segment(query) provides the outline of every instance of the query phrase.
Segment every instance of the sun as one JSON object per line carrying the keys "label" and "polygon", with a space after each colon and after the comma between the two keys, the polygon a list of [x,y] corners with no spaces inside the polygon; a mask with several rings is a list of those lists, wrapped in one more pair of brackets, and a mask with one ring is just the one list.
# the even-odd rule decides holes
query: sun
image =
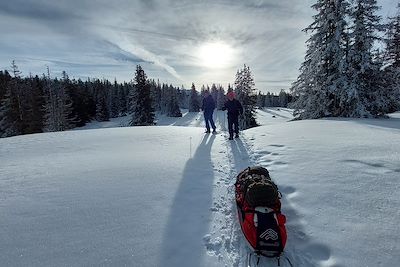
{"label": "sun", "polygon": [[198,53],[198,57],[200,61],[201,65],[210,68],[223,68],[229,65],[233,58],[233,51],[232,47],[225,43],[221,42],[209,42],[200,46]]}

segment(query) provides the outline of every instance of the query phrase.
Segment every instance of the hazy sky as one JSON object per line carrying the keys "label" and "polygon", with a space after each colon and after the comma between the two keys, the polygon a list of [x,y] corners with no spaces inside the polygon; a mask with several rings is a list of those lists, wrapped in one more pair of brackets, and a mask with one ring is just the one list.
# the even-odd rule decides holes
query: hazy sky
{"label": "hazy sky", "polygon": [[[11,61],[15,60],[24,75],[44,73],[49,65],[52,76],[59,76],[64,69],[72,78],[106,78],[111,80],[126,81],[133,79],[136,64],[141,64],[148,76],[175,85],[189,87],[193,81],[198,89],[204,84],[220,83],[225,87],[234,82],[236,71],[245,64],[249,65],[254,75],[257,89],[262,90],[278,91],[282,88],[287,89],[297,76],[300,65],[304,58],[306,35],[301,31],[311,23],[314,10],[309,7],[316,1],[313,0],[164,0],[0,0],[0,70],[10,69]],[[382,6],[381,16],[394,15],[398,0],[378,0],[378,4]]]}

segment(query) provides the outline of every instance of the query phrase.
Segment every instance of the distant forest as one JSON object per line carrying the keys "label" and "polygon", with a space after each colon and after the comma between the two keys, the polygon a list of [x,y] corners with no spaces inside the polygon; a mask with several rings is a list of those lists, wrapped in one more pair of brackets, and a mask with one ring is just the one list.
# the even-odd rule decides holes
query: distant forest
{"label": "distant forest", "polygon": [[[135,103],[138,97],[137,92],[138,83],[134,79],[130,82],[119,83],[114,81],[95,79],[80,80],[70,79],[64,70],[61,78],[51,77],[49,68],[46,75],[23,77],[14,60],[11,64],[11,70],[0,71],[0,137],[6,137],[25,134],[58,131],[62,131],[82,126],[91,121],[107,121],[112,118],[130,115],[135,112]],[[146,78],[151,99],[152,111],[172,117],[182,116],[181,109],[187,109],[191,111],[199,111],[201,101],[205,90],[209,90],[217,104],[217,108],[221,109],[225,99],[225,89],[220,85],[212,84],[211,87],[203,85],[198,93],[193,83],[192,89],[179,88],[155,80]],[[285,107],[290,102],[291,96],[282,90],[278,96],[272,93],[253,95],[259,108],[276,106]],[[192,107],[194,102],[198,107]]]}

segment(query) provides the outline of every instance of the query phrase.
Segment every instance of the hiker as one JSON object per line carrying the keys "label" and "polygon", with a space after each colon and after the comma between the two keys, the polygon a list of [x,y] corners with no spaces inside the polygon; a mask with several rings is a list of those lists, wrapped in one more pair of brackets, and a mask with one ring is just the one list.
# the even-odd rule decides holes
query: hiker
{"label": "hiker", "polygon": [[[228,122],[229,140],[233,140],[233,134],[235,131],[235,138],[239,138],[239,130],[238,119],[239,115],[243,113],[243,108],[240,102],[236,99],[235,98],[235,92],[231,91],[227,93],[228,100],[226,101],[222,110],[227,110]],[[233,126],[234,124],[234,128],[233,130]]]}
{"label": "hiker", "polygon": [[210,133],[210,123],[213,130],[213,134],[217,133],[216,132],[216,127],[213,118],[213,114],[215,107],[215,102],[212,96],[207,89],[204,93],[204,97],[202,103],[202,108],[204,115],[205,122],[206,128],[206,133]]}

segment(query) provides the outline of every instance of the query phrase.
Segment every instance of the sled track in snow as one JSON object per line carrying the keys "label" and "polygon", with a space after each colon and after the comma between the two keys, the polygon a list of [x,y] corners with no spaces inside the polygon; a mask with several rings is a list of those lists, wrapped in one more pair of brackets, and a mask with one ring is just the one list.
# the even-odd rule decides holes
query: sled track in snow
{"label": "sled track in snow", "polygon": [[214,186],[214,190],[213,205],[211,209],[213,213],[213,218],[210,229],[210,233],[204,237],[205,246],[209,254],[217,257],[222,266],[231,266],[235,267],[244,266],[246,257],[248,250],[247,245],[243,239],[240,227],[237,220],[237,213],[234,195],[234,185],[238,172],[248,166],[252,165],[251,159],[249,155],[249,150],[246,142],[241,139],[228,140],[226,131],[219,135],[220,149],[222,150],[216,152],[225,156],[219,157],[219,161],[214,162],[214,170],[217,174]]}

